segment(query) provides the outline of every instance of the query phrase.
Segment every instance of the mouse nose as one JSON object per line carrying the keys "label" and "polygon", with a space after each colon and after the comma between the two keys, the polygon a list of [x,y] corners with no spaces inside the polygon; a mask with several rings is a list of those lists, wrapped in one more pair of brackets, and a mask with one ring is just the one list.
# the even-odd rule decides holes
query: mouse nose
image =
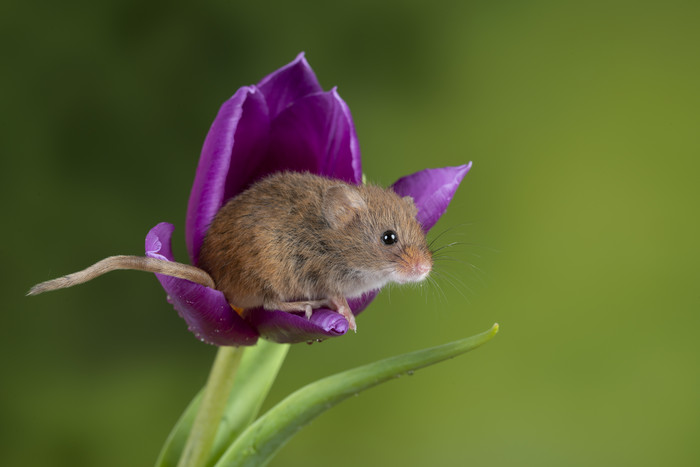
{"label": "mouse nose", "polygon": [[413,269],[416,274],[421,275],[426,275],[430,272],[432,268],[430,263],[426,262],[419,262],[415,264]]}
{"label": "mouse nose", "polygon": [[411,270],[414,276],[419,280],[423,280],[428,275],[432,268],[432,266],[428,261],[423,261],[417,260],[412,266]]}

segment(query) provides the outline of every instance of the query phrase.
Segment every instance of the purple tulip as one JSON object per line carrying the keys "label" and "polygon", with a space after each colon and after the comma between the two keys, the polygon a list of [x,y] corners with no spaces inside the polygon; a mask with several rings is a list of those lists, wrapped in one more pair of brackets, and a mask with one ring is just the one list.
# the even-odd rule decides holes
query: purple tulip
{"label": "purple tulip", "polygon": [[[240,88],[221,108],[209,131],[203,147],[189,201],[186,222],[186,242],[191,262],[197,266],[200,249],[209,224],[223,204],[266,175],[283,170],[306,171],[360,185],[362,176],[359,145],[349,108],[334,89],[324,93],[302,52],[294,61],[269,75],[257,84]],[[315,309],[310,321],[302,314],[257,309],[246,310],[245,319],[230,307],[222,292],[182,279],[155,274],[168,294],[168,299],[198,338],[215,345],[254,345],[259,336],[276,342],[291,343],[319,340],[346,334],[348,327],[347,320],[333,310]],[[463,166],[424,170],[400,179],[392,187],[398,194],[412,196],[418,209],[418,219],[427,233],[445,211],[462,179],[471,168],[471,163]],[[159,223],[146,236],[146,256],[174,261],[171,248],[172,223]],[[354,314],[361,312],[376,295],[376,291],[349,302]]]}

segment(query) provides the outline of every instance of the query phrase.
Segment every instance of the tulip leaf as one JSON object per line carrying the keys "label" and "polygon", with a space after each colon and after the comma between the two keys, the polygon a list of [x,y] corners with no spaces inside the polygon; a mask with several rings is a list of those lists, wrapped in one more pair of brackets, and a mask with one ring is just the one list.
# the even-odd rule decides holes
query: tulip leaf
{"label": "tulip leaf", "polygon": [[[261,406],[270,389],[285,358],[289,348],[289,344],[277,344],[260,339],[255,346],[246,348],[236,375],[235,379],[212,450],[209,465],[213,464],[236,438],[257,416]],[[192,400],[171,432],[156,461],[156,467],[172,467],[177,466],[201,401],[203,389]]]}
{"label": "tulip leaf", "polygon": [[245,429],[218,461],[215,467],[255,467],[265,465],[284,444],[300,429],[322,413],[345,399],[362,391],[394,378],[421,368],[456,356],[478,347],[492,338],[498,331],[497,323],[491,329],[480,334],[450,343],[386,359],[333,375],[314,382],[294,392]]}

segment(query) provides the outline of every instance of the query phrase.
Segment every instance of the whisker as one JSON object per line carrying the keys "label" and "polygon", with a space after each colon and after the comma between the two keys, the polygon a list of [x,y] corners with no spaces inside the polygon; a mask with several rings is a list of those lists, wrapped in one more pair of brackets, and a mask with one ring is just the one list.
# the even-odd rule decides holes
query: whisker
{"label": "whisker", "polygon": [[470,305],[471,301],[459,287],[455,283],[456,280],[461,285],[466,288],[473,294],[473,290],[467,286],[462,281],[457,279],[452,276],[448,275],[445,271],[434,271],[437,275],[449,283]]}
{"label": "whisker", "polygon": [[459,242],[453,242],[448,244],[447,244],[440,247],[434,250],[432,250],[433,254],[434,254],[446,248],[449,248],[458,245],[462,245],[465,243]]}
{"label": "whisker", "polygon": [[439,272],[445,276],[449,277],[454,281],[463,287],[469,290],[469,292],[473,293],[473,289],[470,287],[456,275],[451,273],[447,271],[441,271]]}
{"label": "whisker", "polygon": [[453,262],[468,266],[473,269],[476,269],[483,273],[483,271],[472,263],[468,261],[461,259],[453,257],[441,256],[437,257],[433,257],[434,262]]}
{"label": "whisker", "polygon": [[442,302],[443,303],[447,303],[447,297],[444,291],[439,283],[433,277],[429,275],[427,278],[430,284],[435,286],[435,294],[437,295],[438,301]]}
{"label": "whisker", "polygon": [[[449,250],[449,253],[464,253],[470,256],[472,256],[478,258],[482,258],[483,256],[477,253],[469,251],[464,252],[466,251],[459,249],[453,249]],[[443,252],[436,255],[433,255],[434,259],[436,257],[440,258],[443,257],[446,252]]]}
{"label": "whisker", "polygon": [[494,253],[501,253],[501,250],[492,247],[477,243],[471,242],[452,242],[452,243],[442,246],[435,250],[431,250],[434,252],[444,248],[453,246],[457,245],[464,246],[475,247],[480,249],[487,250]]}
{"label": "whisker", "polygon": [[468,225],[472,225],[472,223],[463,223],[453,226],[452,226],[446,229],[439,234],[429,242],[429,248],[440,238],[445,234],[459,227],[467,226]]}

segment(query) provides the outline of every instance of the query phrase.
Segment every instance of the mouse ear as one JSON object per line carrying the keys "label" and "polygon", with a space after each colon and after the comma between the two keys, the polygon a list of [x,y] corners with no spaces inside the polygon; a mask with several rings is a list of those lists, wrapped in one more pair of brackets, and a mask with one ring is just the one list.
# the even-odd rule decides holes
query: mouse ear
{"label": "mouse ear", "polygon": [[342,227],[351,221],[352,219],[359,210],[366,209],[366,203],[360,195],[357,190],[345,185],[337,185],[329,188],[325,191],[323,198],[323,214],[325,218],[333,228]]}
{"label": "mouse ear", "polygon": [[410,208],[411,212],[411,215],[415,217],[417,215],[418,211],[413,198],[413,197],[408,195],[402,197],[402,200],[408,204]]}

